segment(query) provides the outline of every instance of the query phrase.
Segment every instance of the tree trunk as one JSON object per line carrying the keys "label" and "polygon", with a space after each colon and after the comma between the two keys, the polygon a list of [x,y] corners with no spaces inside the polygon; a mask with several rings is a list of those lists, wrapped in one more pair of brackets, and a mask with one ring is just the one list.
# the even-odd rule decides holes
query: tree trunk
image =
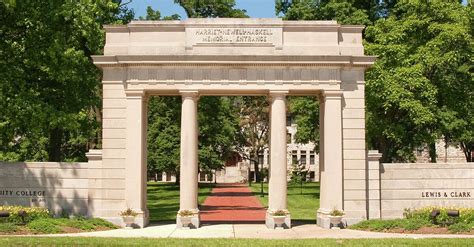
{"label": "tree trunk", "polygon": [[175,173],[176,174],[175,177],[176,177],[175,184],[178,185],[180,184],[180,174],[177,170]]}
{"label": "tree trunk", "polygon": [[472,151],[468,146],[468,144],[461,142],[460,145],[465,155],[466,161],[469,162],[474,162],[474,156],[473,158],[472,153],[473,149]]}
{"label": "tree trunk", "polygon": [[62,128],[58,127],[56,127],[51,130],[50,131],[49,143],[48,154],[48,161],[54,162],[58,162],[61,161],[61,146],[62,142],[63,132]]}
{"label": "tree trunk", "polygon": [[444,162],[447,163],[448,161],[448,150],[447,152],[448,148],[448,140],[446,136],[445,138],[445,147],[444,145],[445,151],[444,149],[445,153],[444,151],[445,155]]}
{"label": "tree trunk", "polygon": [[436,143],[434,142],[433,142],[429,144],[429,148],[430,162],[432,163],[436,163],[437,161],[436,147]]}
{"label": "tree trunk", "polygon": [[261,178],[259,169],[258,162],[254,161],[254,166],[255,176],[255,180],[256,182],[260,182],[260,178]]}

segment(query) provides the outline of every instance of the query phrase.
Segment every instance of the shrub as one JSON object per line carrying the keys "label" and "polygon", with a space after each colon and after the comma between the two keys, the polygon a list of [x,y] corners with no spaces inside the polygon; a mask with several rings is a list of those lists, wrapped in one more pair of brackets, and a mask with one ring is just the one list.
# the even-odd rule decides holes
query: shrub
{"label": "shrub", "polygon": [[86,231],[91,231],[95,229],[96,228],[94,224],[85,219],[72,219],[65,221],[66,225],[65,223],[66,226],[74,228],[79,229]]}
{"label": "shrub", "polygon": [[90,223],[97,227],[105,227],[113,229],[119,228],[117,226],[103,219],[97,218],[92,218],[88,220]]}
{"label": "shrub", "polygon": [[[13,206],[0,206],[0,211],[7,211],[11,214],[10,215],[7,220],[7,222],[18,224],[27,223],[36,219],[49,218],[51,217],[49,210],[45,208],[39,207],[35,207]],[[26,212],[26,216],[24,218],[24,223],[22,218],[19,214],[20,211],[24,211]]]}
{"label": "shrub", "polygon": [[413,219],[408,219],[402,220],[401,227],[405,229],[406,230],[417,230],[422,227],[424,226],[428,226],[432,225],[430,221],[420,218],[411,218]]}
{"label": "shrub", "polygon": [[[436,216],[436,225],[446,226],[458,223],[459,222],[463,222],[467,224],[472,224],[474,221],[474,209],[468,208],[454,208],[432,207],[426,207],[424,208],[415,209],[413,210],[409,209],[405,209],[404,216],[408,219],[422,219],[428,221],[432,220],[430,215],[432,210],[436,209],[440,211],[440,215]],[[447,214],[449,210],[459,210],[460,216],[458,217],[452,217]]]}
{"label": "shrub", "polygon": [[44,218],[42,219],[37,219],[32,221],[27,224],[27,227],[31,230],[36,233],[41,233],[48,234],[61,233],[62,229],[58,226],[59,222],[55,219],[48,218]]}
{"label": "shrub", "polygon": [[18,230],[18,226],[14,225],[16,224],[10,223],[0,223],[0,233],[12,233],[17,231]]}
{"label": "shrub", "polygon": [[458,222],[460,223],[453,224],[448,227],[448,230],[453,233],[455,233],[468,232],[472,230],[471,224],[470,226],[469,224],[462,222]]}
{"label": "shrub", "polygon": [[375,220],[371,220],[363,221],[357,224],[351,226],[350,228],[355,229],[367,230],[376,231],[381,231],[388,230],[396,228],[403,228],[403,220],[401,219],[386,220],[374,219]]}

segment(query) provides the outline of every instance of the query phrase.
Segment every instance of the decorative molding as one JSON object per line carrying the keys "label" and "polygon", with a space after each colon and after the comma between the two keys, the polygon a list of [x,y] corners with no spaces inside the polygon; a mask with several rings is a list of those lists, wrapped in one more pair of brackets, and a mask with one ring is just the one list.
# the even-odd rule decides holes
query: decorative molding
{"label": "decorative molding", "polygon": [[187,85],[198,84],[210,85],[211,84],[223,84],[223,85],[236,83],[241,84],[255,84],[259,85],[272,84],[280,85],[285,84],[292,84],[294,85],[307,84],[317,85],[323,83],[327,83],[333,85],[341,84],[340,68],[316,68],[298,67],[294,68],[284,67],[276,68],[272,67],[268,68],[254,68],[250,67],[246,68],[222,67],[201,67],[185,66],[181,67],[167,66],[160,66],[155,68],[147,67],[128,67],[126,82],[132,84],[165,84],[181,84],[183,83]]}
{"label": "decorative molding", "polygon": [[126,98],[129,99],[142,99],[144,98],[146,94],[145,90],[137,90],[131,89],[127,89],[125,90]]}
{"label": "decorative molding", "polygon": [[341,100],[343,95],[343,91],[341,90],[324,90],[323,92],[324,98],[325,100],[332,99]]}
{"label": "decorative molding", "polygon": [[375,63],[376,57],[374,56],[328,55],[324,56],[320,55],[303,55],[299,56],[289,55],[259,55],[255,56],[247,55],[160,55],[104,55],[102,56],[92,56],[95,65],[99,67],[113,67],[154,66],[232,66],[245,66],[260,67],[258,66],[275,67],[290,66],[297,67],[369,67]]}

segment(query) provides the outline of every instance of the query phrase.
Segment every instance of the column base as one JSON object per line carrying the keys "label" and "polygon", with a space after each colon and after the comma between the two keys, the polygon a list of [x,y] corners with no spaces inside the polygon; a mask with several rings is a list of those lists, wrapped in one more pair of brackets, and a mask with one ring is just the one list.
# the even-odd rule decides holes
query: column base
{"label": "column base", "polygon": [[179,229],[196,229],[200,227],[200,215],[198,210],[194,215],[190,216],[182,216],[178,214],[177,213],[176,224],[176,228]]}
{"label": "column base", "polygon": [[284,216],[275,216],[271,215],[268,211],[266,212],[265,225],[270,229],[290,229],[291,227],[291,216],[292,215],[288,214]]}

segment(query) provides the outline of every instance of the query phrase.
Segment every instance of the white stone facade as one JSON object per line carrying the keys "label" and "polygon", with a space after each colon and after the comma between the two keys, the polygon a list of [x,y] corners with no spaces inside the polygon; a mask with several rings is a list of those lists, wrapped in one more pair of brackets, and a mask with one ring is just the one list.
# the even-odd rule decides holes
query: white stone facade
{"label": "white stone facade", "polygon": [[[344,209],[348,218],[357,221],[366,217],[365,200],[365,157],[364,70],[376,60],[363,54],[361,26],[342,26],[333,21],[283,21],[279,19],[190,19],[183,21],[137,21],[121,26],[106,26],[106,43],[103,56],[94,56],[94,63],[103,70],[103,169],[124,169],[127,176],[122,183],[113,183],[114,189],[127,191],[123,202],[118,201],[113,207],[102,208],[101,217],[110,217],[129,205],[141,213],[139,225],[144,225],[148,216],[143,194],[145,190],[144,167],[146,163],[146,127],[146,99],[152,95],[181,95],[183,99],[183,111],[188,112],[183,116],[181,152],[189,154],[182,157],[181,166],[189,168],[181,171],[182,180],[197,168],[197,159],[193,159],[196,146],[194,140],[196,126],[192,117],[195,113],[194,106],[200,95],[265,95],[271,100],[270,148],[275,150],[271,152],[269,211],[286,208],[287,158],[286,123],[286,96],[314,96],[320,100],[321,112],[321,139],[322,147],[319,164],[329,164],[320,168],[321,188],[321,207],[318,212],[320,224],[327,227],[327,215],[333,208]],[[181,209],[197,211],[194,201],[197,179],[196,174],[184,180],[194,182],[181,185]],[[348,191],[345,183],[353,183]],[[140,191],[140,193],[128,193],[128,191]]]}

